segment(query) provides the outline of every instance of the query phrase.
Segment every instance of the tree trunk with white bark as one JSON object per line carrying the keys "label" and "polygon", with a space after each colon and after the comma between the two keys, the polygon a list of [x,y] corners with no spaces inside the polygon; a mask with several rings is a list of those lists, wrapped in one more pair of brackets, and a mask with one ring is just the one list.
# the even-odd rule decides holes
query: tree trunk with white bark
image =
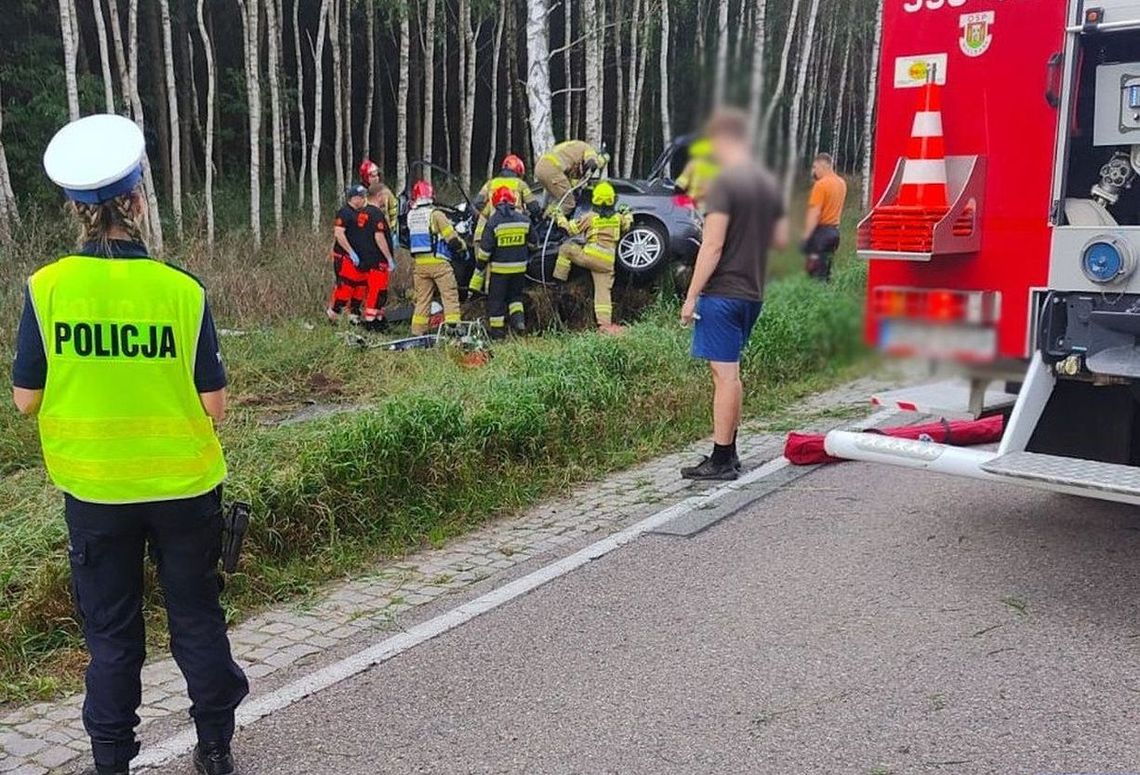
{"label": "tree trunk with white bark", "polygon": [[547,16],[549,12],[547,0],[527,0],[527,20],[526,27],[527,49],[527,93],[530,118],[530,134],[534,149],[548,149],[554,146],[552,99],[549,77],[549,53]]}
{"label": "tree trunk with white bark", "polygon": [[872,156],[873,151],[875,106],[878,84],[879,63],[882,31],[883,0],[878,0],[876,7],[875,28],[865,102],[862,144],[862,209],[867,210],[872,193],[871,188]]}
{"label": "tree trunk with white bark", "polygon": [[7,159],[2,137],[3,129],[3,101],[0,97],[0,241],[10,241],[13,228],[19,226],[20,220],[17,203],[12,189],[11,180]]}
{"label": "tree trunk with white bark", "polygon": [[459,130],[460,180],[464,190],[470,190],[472,170],[472,137],[476,89],[477,56],[476,41],[477,35],[472,26],[471,11],[471,0],[460,0],[459,25],[464,55],[461,59],[462,82],[459,84],[462,97],[462,123]]}
{"label": "tree trunk with white bark", "polygon": [[786,201],[790,198],[800,159],[800,125],[809,65],[812,57],[815,28],[818,16],[820,0],[812,0],[806,24],[803,42],[800,47],[802,52],[798,66],[795,90],[790,107],[788,160],[784,178],[784,196]]}
{"label": "tree trunk with white bark", "polygon": [[728,12],[729,0],[719,0],[717,19],[717,48],[714,87],[714,101],[716,105],[724,104],[726,91],[729,37],[728,18]]}
{"label": "tree trunk with white bark", "polygon": [[77,29],[73,0],[59,0],[59,10],[62,41],[63,45],[66,94],[70,121],[76,121],[80,116],[80,111],[76,67]]}
{"label": "tree trunk with white bark", "polygon": [[841,120],[845,113],[845,100],[848,94],[847,83],[852,45],[852,27],[847,30],[840,76],[838,84],[838,93],[833,106],[831,133],[829,143],[830,151],[838,163],[841,159],[842,151],[840,140],[841,128]]}
{"label": "tree trunk with white bark", "polygon": [[[423,43],[424,65],[423,127],[422,144],[424,158],[434,162],[433,156],[435,105],[435,34],[436,0],[427,0],[425,30]],[[426,179],[431,180],[430,167],[423,171]]]}
{"label": "tree trunk with white bark", "polygon": [[280,21],[278,15],[277,0],[266,0],[266,12],[268,63],[268,75],[270,83],[271,140],[274,216],[275,235],[280,238],[283,228],[283,214],[285,179],[286,174],[283,143],[282,118],[282,104],[279,75],[280,65],[280,56],[279,43],[281,39]]}
{"label": "tree trunk with white bark", "polygon": [[372,158],[372,151],[374,147],[371,136],[375,99],[375,83],[377,76],[375,62],[375,24],[376,12],[374,0],[367,0],[366,5],[367,61],[366,97],[363,129],[362,136],[362,157]]}
{"label": "tree trunk with white bark", "polygon": [[408,136],[408,101],[410,32],[409,9],[406,3],[401,3],[396,12],[400,15],[399,30],[399,83],[396,96],[397,110],[397,156],[396,160],[397,188],[402,191],[405,186],[405,177],[408,160],[407,142]]}
{"label": "tree trunk with white bark", "polygon": [[249,135],[250,226],[255,250],[261,247],[260,190],[260,147],[261,109],[259,56],[260,42],[259,21],[261,0],[237,0],[242,14]]}
{"label": "tree trunk with white bark", "polygon": [[[599,147],[602,137],[602,104],[604,93],[604,49],[605,31],[604,0],[581,0],[581,26],[587,36],[585,42],[585,66],[586,70],[585,87],[586,91],[585,106],[585,140],[595,147]],[[600,2],[603,6],[600,17],[596,8]]]}
{"label": "tree trunk with white bark", "polygon": [[[143,109],[138,87],[138,0],[131,0],[129,8],[128,39],[129,46],[128,57],[128,66],[130,74],[129,94],[135,121],[145,135],[145,122]],[[143,164],[144,190],[148,206],[149,228],[152,246],[157,254],[163,251],[163,234],[159,207],[150,164],[148,156],[144,153]]]}
{"label": "tree trunk with white bark", "polygon": [[356,164],[354,137],[353,104],[353,76],[354,70],[352,22],[352,0],[344,0],[343,17],[341,24],[344,54],[343,64],[344,96],[343,101],[345,116],[345,131],[344,135],[346,159],[349,166],[355,168]]}
{"label": "tree trunk with white bark", "polygon": [[101,66],[102,78],[104,90],[104,99],[107,113],[115,113],[114,89],[109,46],[107,36],[106,24],[101,0],[92,0],[93,13],[95,19]]}
{"label": "tree trunk with white bark", "polygon": [[671,125],[670,98],[669,58],[671,27],[669,0],[661,0],[661,23],[659,57],[660,93],[659,98],[663,147],[667,147],[673,141],[673,133]]}
{"label": "tree trunk with white bark", "polygon": [[170,131],[170,150],[171,198],[176,234],[180,239],[183,231],[181,149],[181,126],[178,103],[178,91],[175,73],[169,0],[160,0],[160,9],[162,29],[164,60]]}
{"label": "tree trunk with white bark", "polygon": [[306,92],[301,40],[302,36],[299,21],[299,6],[303,0],[294,0],[292,20],[293,24],[294,51],[296,71],[297,97],[297,119],[300,135],[300,162],[297,173],[298,207],[303,208],[306,200],[305,184],[309,153],[307,122],[305,112],[305,96]]}
{"label": "tree trunk with white bark", "polygon": [[324,45],[332,0],[322,0],[320,11],[315,50],[313,54],[314,66],[313,133],[309,164],[310,182],[310,192],[312,209],[311,228],[316,233],[321,225],[321,201],[318,172],[321,143],[323,104],[323,61]]}
{"label": "tree trunk with white bark", "polygon": [[487,159],[487,179],[491,178],[495,172],[496,154],[498,146],[499,82],[499,70],[502,42],[506,21],[506,2],[499,2],[494,39],[491,84],[491,126]]}
{"label": "tree trunk with white bark", "polygon": [[328,11],[328,28],[327,32],[331,48],[332,60],[332,85],[334,109],[334,158],[336,182],[338,192],[343,190],[346,184],[344,151],[345,147],[344,131],[343,78],[343,69],[340,27],[342,22],[340,10],[341,0],[333,0]]}
{"label": "tree trunk with white bark", "polygon": [[755,0],[755,17],[753,27],[753,47],[750,77],[749,100],[749,114],[751,131],[755,139],[759,141],[759,133],[762,110],[762,99],[765,68],[767,21],[766,14],[767,0]]}
{"label": "tree trunk with white bark", "polygon": [[761,145],[767,144],[771,123],[774,115],[783,97],[783,93],[786,83],[791,49],[795,40],[796,23],[801,0],[792,0],[792,4],[788,26],[785,36],[784,46],[782,50],[779,74],[761,121],[758,138]]}
{"label": "tree trunk with white bark", "polygon": [[204,10],[205,0],[198,0],[197,13],[199,34],[202,40],[205,54],[207,81],[207,101],[206,112],[204,165],[207,244],[210,250],[214,249],[215,227],[214,221],[213,188],[214,166],[213,160],[214,140],[216,76],[213,49],[205,19]]}

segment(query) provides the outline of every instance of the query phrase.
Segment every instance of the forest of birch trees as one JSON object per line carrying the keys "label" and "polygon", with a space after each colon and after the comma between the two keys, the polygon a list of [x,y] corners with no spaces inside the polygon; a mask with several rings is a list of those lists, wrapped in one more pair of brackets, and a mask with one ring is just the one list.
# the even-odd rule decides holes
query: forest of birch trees
{"label": "forest of birch trees", "polygon": [[[878,43],[877,4],[874,0],[7,0],[0,32],[0,239],[10,239],[28,214],[59,201],[39,166],[42,152],[53,131],[70,119],[96,112],[117,112],[135,119],[147,135],[149,160],[144,178],[155,249],[169,239],[199,238],[212,245],[220,229],[246,229],[256,247],[294,218],[318,227],[364,156],[379,162],[394,189],[402,186],[409,159],[428,158],[453,170],[468,189],[488,176],[506,151],[532,160],[555,141],[575,136],[608,147],[612,176],[643,176],[672,138],[695,130],[711,108],[724,102],[746,107],[770,165],[782,175],[789,195],[805,178],[806,159],[819,150],[833,152],[841,169],[858,181],[868,164]],[[218,203],[241,201],[240,221],[217,216]]]}

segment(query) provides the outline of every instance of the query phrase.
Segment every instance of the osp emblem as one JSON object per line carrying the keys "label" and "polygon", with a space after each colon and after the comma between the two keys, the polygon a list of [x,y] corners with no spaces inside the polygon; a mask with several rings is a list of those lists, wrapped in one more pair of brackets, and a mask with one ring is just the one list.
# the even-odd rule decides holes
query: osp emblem
{"label": "osp emblem", "polygon": [[963,31],[959,41],[962,52],[967,56],[976,57],[983,55],[989,48],[993,40],[992,27],[995,20],[995,13],[993,11],[981,12],[960,15],[960,26]]}

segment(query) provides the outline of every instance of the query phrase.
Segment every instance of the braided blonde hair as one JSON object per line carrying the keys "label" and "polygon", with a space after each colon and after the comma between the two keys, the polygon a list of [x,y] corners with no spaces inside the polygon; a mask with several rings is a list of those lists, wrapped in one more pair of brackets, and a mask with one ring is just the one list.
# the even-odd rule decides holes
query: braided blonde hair
{"label": "braided blonde hair", "polygon": [[109,253],[109,242],[113,231],[124,231],[129,239],[139,242],[145,242],[145,230],[143,220],[135,213],[137,192],[128,192],[108,201],[97,204],[90,204],[74,201],[72,204],[80,224],[79,235],[81,244],[93,242],[99,245],[103,252]]}

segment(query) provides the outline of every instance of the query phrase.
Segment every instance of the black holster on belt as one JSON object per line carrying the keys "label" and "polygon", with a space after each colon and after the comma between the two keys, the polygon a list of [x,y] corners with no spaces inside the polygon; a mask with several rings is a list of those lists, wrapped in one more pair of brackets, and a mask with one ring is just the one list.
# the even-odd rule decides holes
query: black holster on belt
{"label": "black holster on belt", "polygon": [[222,548],[222,570],[227,573],[234,573],[237,568],[242,547],[249,525],[251,510],[250,504],[238,501],[233,503],[223,513]]}

